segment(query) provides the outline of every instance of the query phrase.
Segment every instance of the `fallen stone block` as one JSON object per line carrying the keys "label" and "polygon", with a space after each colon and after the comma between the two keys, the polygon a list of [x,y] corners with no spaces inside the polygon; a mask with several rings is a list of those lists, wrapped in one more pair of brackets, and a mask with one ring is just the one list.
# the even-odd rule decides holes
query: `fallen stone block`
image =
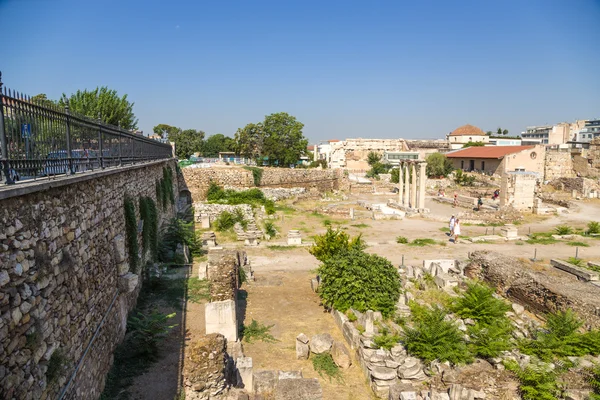
{"label": "fallen stone block", "polygon": [[330,350],[333,344],[333,339],[330,334],[327,333],[319,334],[313,336],[310,343],[310,351],[316,354],[320,354],[326,352]]}
{"label": "fallen stone block", "polygon": [[323,396],[322,389],[316,377],[311,379],[303,378],[301,379],[288,379],[280,380],[276,385],[274,399],[277,400],[322,400]]}
{"label": "fallen stone block", "polygon": [[339,367],[344,369],[349,368],[352,362],[351,361],[350,353],[344,344],[336,341],[334,342],[331,349],[331,353],[333,360]]}
{"label": "fallen stone block", "polygon": [[452,276],[447,274],[440,274],[442,275],[437,275],[433,278],[437,286],[443,289],[444,288],[449,288],[458,286],[458,280]]}
{"label": "fallen stone block", "polygon": [[139,280],[139,276],[130,272],[118,278],[119,291],[120,290],[125,293],[131,293],[137,286]]}
{"label": "fallen stone block", "polygon": [[246,388],[249,392],[253,390],[253,362],[251,357],[241,357],[236,359],[236,366],[238,374],[238,387]]}
{"label": "fallen stone block", "polygon": [[254,393],[259,394],[271,394],[275,391],[275,387],[278,382],[278,371],[258,371],[253,373],[253,389]]}
{"label": "fallen stone block", "polygon": [[278,377],[279,381],[283,380],[284,379],[301,379],[303,378],[302,371],[279,371]]}
{"label": "fallen stone block", "polygon": [[296,355],[297,359],[308,359],[309,357],[310,349],[308,344],[309,340],[307,336],[305,334],[301,333],[296,339]]}
{"label": "fallen stone block", "polygon": [[565,261],[554,259],[551,260],[551,265],[557,268],[570,273],[585,281],[599,281],[599,274],[596,272],[588,270],[584,268],[579,267]]}

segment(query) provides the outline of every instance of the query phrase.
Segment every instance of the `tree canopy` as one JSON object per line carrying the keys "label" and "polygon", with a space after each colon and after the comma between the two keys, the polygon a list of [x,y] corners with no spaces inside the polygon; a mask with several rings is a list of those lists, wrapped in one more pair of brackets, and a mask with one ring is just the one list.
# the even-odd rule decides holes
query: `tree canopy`
{"label": "tree canopy", "polygon": [[242,128],[238,129],[235,135],[236,148],[242,156],[258,159],[259,158],[268,157],[269,164],[284,166],[296,163],[302,155],[306,154],[308,141],[303,135],[302,130],[304,125],[294,117],[284,112],[280,112],[266,116],[263,122],[255,123],[251,123]]}
{"label": "tree canopy", "polygon": [[138,121],[133,112],[134,103],[127,101],[127,93],[120,98],[116,91],[105,86],[98,87],[94,90],[79,90],[70,96],[63,93],[62,97],[59,101],[59,105],[63,107],[67,105],[71,111],[88,117],[94,119],[98,118],[105,123],[117,126],[118,125],[125,129],[130,130],[137,129],[137,125]]}
{"label": "tree canopy", "polygon": [[204,142],[202,148],[202,152],[203,156],[208,157],[217,157],[220,152],[230,152],[235,151],[236,145],[235,140],[229,137],[222,134],[215,134],[208,137]]}
{"label": "tree canopy", "polygon": [[440,153],[433,153],[428,155],[426,159],[427,164],[426,168],[426,172],[427,176],[431,178],[438,177],[445,177],[453,170],[453,166],[451,161],[447,157]]}

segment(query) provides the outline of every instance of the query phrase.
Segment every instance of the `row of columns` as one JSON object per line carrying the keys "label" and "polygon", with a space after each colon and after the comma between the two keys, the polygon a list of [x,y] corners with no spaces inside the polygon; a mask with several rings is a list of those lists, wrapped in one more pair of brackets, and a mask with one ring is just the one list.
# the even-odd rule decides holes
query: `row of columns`
{"label": "row of columns", "polygon": [[401,162],[399,168],[399,194],[398,203],[402,206],[413,209],[425,209],[426,162],[422,161],[408,161],[406,162]]}

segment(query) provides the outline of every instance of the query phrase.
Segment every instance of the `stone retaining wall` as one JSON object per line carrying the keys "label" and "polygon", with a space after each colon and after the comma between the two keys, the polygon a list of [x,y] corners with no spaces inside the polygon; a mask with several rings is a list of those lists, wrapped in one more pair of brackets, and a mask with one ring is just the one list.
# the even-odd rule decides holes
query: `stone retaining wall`
{"label": "stone retaining wall", "polygon": [[[155,182],[162,177],[164,165],[176,170],[173,160],[136,166],[102,171],[57,180],[48,188],[48,181],[42,182],[44,190],[0,200],[0,398],[37,399],[56,399],[66,387],[78,363],[83,362],[65,393],[64,399],[94,399],[99,397],[112,362],[112,353],[124,336],[128,311],[134,307],[140,287],[137,271],[129,271],[127,248],[124,244],[125,230],[124,197],[129,194],[134,200],[139,221],[138,196],[156,197]],[[159,212],[163,221],[173,215],[171,205],[166,213]],[[50,364],[59,368],[48,371]]]}
{"label": "stone retaining wall", "polygon": [[544,180],[549,181],[554,179],[563,177],[567,178],[571,178],[575,176],[573,168],[573,162],[570,152],[560,151],[546,151],[544,169]]}
{"label": "stone retaining wall", "polygon": [[[302,188],[309,190],[314,188],[322,192],[337,190],[346,190],[349,185],[343,171],[339,169],[327,169],[323,170],[315,169],[262,168],[262,175],[260,187],[275,188]],[[194,202],[205,200],[207,191],[211,181],[223,187],[228,186],[240,188],[249,188],[254,187],[254,179],[251,171],[238,167],[224,168],[183,168],[180,177],[181,186],[190,191]]]}

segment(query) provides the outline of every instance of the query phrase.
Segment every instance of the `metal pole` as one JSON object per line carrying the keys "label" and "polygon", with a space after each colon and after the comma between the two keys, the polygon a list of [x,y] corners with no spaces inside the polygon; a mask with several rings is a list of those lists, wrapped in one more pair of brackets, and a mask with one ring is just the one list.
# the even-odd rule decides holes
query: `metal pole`
{"label": "metal pole", "polygon": [[0,71],[0,137],[1,157],[0,161],[5,177],[5,184],[13,184],[15,183],[11,176],[9,169],[8,152],[8,140],[6,134],[4,120],[4,104],[2,87],[3,85],[1,78],[2,78],[2,74]]}
{"label": "metal pole", "polygon": [[73,174],[72,155],[71,143],[70,122],[70,115],[69,104],[65,105],[66,119],[66,141],[68,166],[68,170],[67,175]]}
{"label": "metal pole", "polygon": [[122,166],[122,134],[120,128],[120,121],[118,122],[119,132],[119,167]]}
{"label": "metal pole", "polygon": [[101,120],[99,114],[98,118],[99,130],[98,134],[99,150],[99,158],[98,156],[99,165],[100,169],[104,169],[103,160],[103,140]]}

